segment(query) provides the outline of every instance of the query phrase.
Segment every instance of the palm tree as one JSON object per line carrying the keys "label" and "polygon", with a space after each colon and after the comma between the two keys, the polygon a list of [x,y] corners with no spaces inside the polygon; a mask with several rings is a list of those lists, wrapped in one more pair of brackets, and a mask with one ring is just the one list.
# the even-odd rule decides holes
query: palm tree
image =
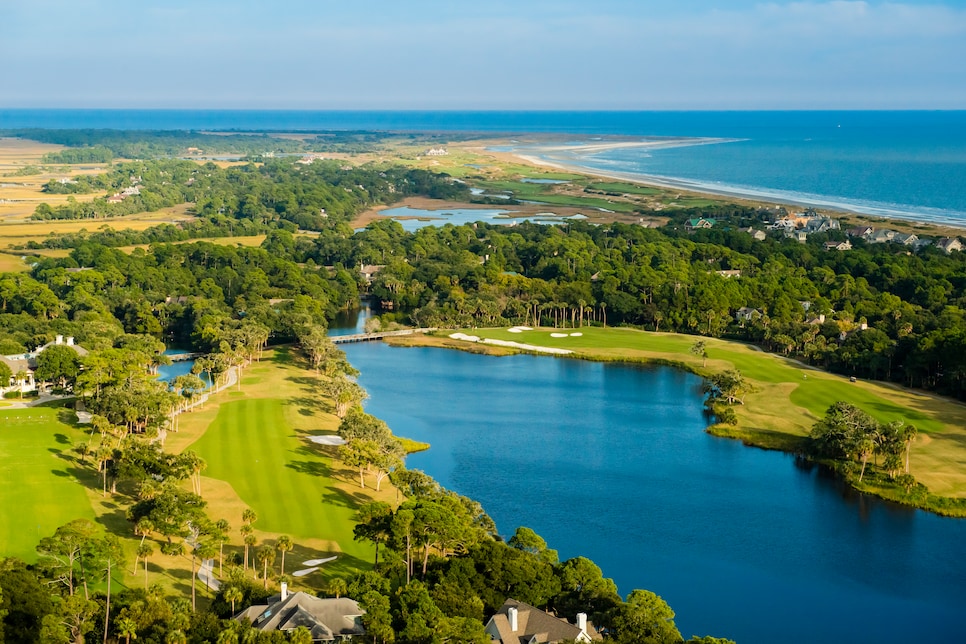
{"label": "palm tree", "polygon": [[293,644],[312,644],[313,640],[312,635],[308,628],[304,626],[298,626],[291,632],[289,641]]}
{"label": "palm tree", "polygon": [[335,595],[336,600],[347,591],[347,584],[344,578],[338,577],[334,577],[329,580],[327,586],[327,590],[329,594]]}
{"label": "palm tree", "polygon": [[165,640],[165,644],[186,644],[187,640],[186,636],[184,632],[180,630],[172,630],[167,633]]}
{"label": "palm tree", "polygon": [[280,574],[284,576],[285,553],[293,549],[294,545],[290,537],[283,535],[276,540],[276,548],[281,554]]}
{"label": "palm tree", "polygon": [[142,558],[143,562],[145,579],[145,587],[147,590],[148,584],[148,557],[152,556],[154,552],[153,547],[148,543],[142,543],[138,549],[138,555]]}
{"label": "palm tree", "polygon": [[230,530],[230,525],[226,519],[220,519],[214,524],[217,531],[216,539],[219,545],[219,575],[223,575],[223,550],[224,544],[228,542],[229,538],[228,534]]}
{"label": "palm tree", "polygon": [[232,615],[234,615],[236,602],[241,602],[244,598],[244,592],[237,586],[230,586],[225,589],[223,596],[224,600],[230,602],[231,605]]}
{"label": "palm tree", "polygon": [[263,588],[267,590],[267,574],[268,566],[274,563],[275,557],[275,549],[268,545],[264,545],[257,550],[255,557],[257,562],[263,566]]}
{"label": "palm tree", "polygon": [[137,625],[135,621],[128,617],[120,617],[115,621],[116,636],[125,638],[126,644],[130,644],[131,639],[137,639]]}
{"label": "palm tree", "polygon": [[[254,546],[257,541],[255,535],[250,532],[245,535],[244,539],[245,549],[245,555],[244,568],[246,571],[248,567],[249,557],[249,549]],[[250,526],[246,526],[250,531]]]}

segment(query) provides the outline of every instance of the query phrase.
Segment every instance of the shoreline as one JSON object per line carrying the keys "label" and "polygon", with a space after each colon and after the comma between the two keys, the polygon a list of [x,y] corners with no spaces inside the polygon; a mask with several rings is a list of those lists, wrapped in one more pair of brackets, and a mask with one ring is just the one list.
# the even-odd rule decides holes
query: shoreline
{"label": "shoreline", "polygon": [[960,235],[966,229],[966,219],[960,220],[945,216],[886,209],[881,207],[845,203],[817,195],[791,196],[779,190],[748,188],[725,185],[717,187],[695,180],[615,170],[604,170],[581,164],[575,161],[542,154],[548,152],[600,152],[608,150],[630,148],[662,149],[736,142],[742,139],[707,138],[693,139],[694,143],[684,143],[685,138],[658,142],[653,141],[600,143],[572,146],[535,146],[529,150],[487,150],[509,156],[528,165],[599,178],[626,182],[643,186],[685,191],[692,194],[713,197],[722,197],[756,203],[814,208],[843,217],[892,221],[905,225],[958,231]]}

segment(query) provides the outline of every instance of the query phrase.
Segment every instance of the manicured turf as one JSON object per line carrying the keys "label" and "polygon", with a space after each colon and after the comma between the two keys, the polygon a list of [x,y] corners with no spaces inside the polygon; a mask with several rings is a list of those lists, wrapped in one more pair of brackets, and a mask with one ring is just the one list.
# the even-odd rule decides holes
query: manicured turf
{"label": "manicured turf", "polygon": [[74,519],[83,518],[94,520],[94,513],[84,488],[76,479],[75,465],[61,456],[69,451],[73,442],[82,438],[82,432],[58,420],[59,413],[71,414],[64,410],[52,408],[32,408],[0,411],[0,533],[0,556],[16,556],[32,562],[36,559],[35,547],[40,539],[53,533],[56,528]]}
{"label": "manicured turf", "polygon": [[259,515],[256,527],[263,531],[288,535],[295,539],[319,539],[336,541],[343,553],[371,562],[372,550],[368,545],[353,541],[353,514],[360,501],[353,493],[342,490],[342,485],[332,477],[330,461],[287,421],[283,400],[267,398],[239,400],[222,404],[215,420],[200,439],[190,447],[209,463],[204,476],[227,481],[243,501]]}

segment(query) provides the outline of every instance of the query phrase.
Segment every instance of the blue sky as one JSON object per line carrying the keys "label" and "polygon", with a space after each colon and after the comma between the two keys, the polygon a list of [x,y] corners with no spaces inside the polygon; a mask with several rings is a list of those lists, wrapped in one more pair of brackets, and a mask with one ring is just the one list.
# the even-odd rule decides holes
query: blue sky
{"label": "blue sky", "polygon": [[748,2],[594,0],[590,2],[533,0],[466,2],[455,0],[308,0],[258,1],[0,0],[0,107],[118,107],[348,109],[681,109],[966,108],[966,2]]}

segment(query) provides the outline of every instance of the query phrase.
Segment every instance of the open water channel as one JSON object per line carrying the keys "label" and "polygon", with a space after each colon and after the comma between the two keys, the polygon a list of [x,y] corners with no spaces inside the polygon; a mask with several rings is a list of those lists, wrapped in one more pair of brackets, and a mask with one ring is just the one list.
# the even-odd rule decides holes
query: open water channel
{"label": "open water channel", "polygon": [[[684,636],[713,634],[746,642],[966,642],[966,521],[939,517],[852,493],[816,468],[805,467],[790,456],[751,448],[706,434],[698,378],[677,370],[531,356],[491,357],[440,349],[390,347],[379,342],[343,346],[370,395],[366,410],[386,421],[397,434],[432,443],[431,450],[408,457],[408,467],[424,470],[447,487],[480,501],[506,536],[521,524],[533,528],[566,558],[582,555],[593,559],[624,593],[643,587],[660,594],[677,613],[676,623]],[[342,332],[362,327],[362,321],[341,319]]]}

